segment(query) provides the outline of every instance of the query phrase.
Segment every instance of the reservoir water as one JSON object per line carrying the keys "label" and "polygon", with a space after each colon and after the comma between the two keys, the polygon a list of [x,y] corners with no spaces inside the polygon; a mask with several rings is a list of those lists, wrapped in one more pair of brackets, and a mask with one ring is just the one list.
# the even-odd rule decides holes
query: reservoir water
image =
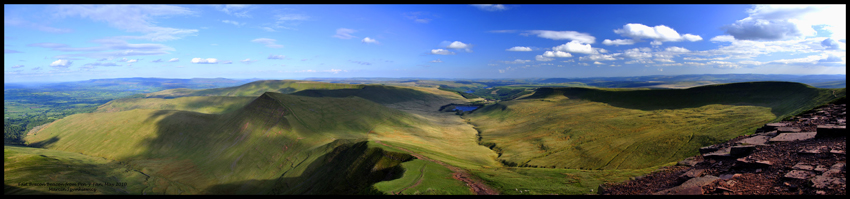
{"label": "reservoir water", "polygon": [[478,106],[455,106],[455,109],[451,110],[453,111],[460,110],[466,112],[466,111],[470,111],[474,110],[478,108]]}

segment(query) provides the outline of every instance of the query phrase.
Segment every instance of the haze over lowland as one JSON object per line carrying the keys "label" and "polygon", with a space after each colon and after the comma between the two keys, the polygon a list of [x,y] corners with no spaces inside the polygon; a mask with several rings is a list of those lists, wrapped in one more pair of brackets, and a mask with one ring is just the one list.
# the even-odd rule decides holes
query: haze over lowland
{"label": "haze over lowland", "polygon": [[846,74],[846,5],[4,5],[4,82],[53,82],[126,77],[299,79],[309,77],[414,77],[469,78],[594,77],[701,74]]}

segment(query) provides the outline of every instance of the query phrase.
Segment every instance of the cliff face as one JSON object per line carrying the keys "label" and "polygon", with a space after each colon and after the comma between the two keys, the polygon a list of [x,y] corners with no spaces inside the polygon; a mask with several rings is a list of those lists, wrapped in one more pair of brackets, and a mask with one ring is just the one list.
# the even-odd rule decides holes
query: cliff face
{"label": "cliff face", "polygon": [[792,195],[845,195],[846,179],[846,103],[825,105],[804,113],[788,121],[767,124],[752,135],[738,137],[727,142],[701,148],[700,155],[681,160],[676,166],[665,167],[654,173],[622,183],[612,184],[604,184],[599,187],[599,194],[606,195],[763,195],[771,194]]}

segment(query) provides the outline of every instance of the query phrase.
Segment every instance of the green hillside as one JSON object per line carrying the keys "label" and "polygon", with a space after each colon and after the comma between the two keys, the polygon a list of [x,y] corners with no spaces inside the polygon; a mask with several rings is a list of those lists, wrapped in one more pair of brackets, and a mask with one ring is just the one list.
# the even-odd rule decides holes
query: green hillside
{"label": "green hillside", "polygon": [[[126,111],[78,114],[56,121],[27,137],[27,142],[31,146],[77,153],[119,161],[151,176],[144,191],[149,194],[190,194],[209,193],[232,194],[303,193],[352,193],[368,191],[367,187],[341,188],[329,183],[312,189],[281,184],[301,183],[305,177],[324,179],[345,178],[344,172],[329,172],[318,168],[338,168],[333,164],[339,159],[328,156],[341,150],[371,158],[340,159],[342,165],[350,165],[354,161],[362,161],[357,165],[378,169],[365,169],[377,175],[391,170],[401,161],[391,161],[380,158],[385,152],[375,149],[366,149],[352,140],[364,140],[370,130],[410,132],[413,124],[428,124],[401,111],[395,110],[358,97],[332,98],[319,98],[273,93],[266,93],[240,109],[222,114],[208,114],[186,111],[169,110],[135,109]],[[374,183],[372,178],[364,178],[362,182]],[[350,175],[368,176],[358,173]]]}
{"label": "green hillside", "polygon": [[597,169],[630,169],[645,168],[683,159],[696,154],[698,148],[727,140],[753,131],[764,124],[792,115],[845,95],[845,89],[830,90],[814,88],[803,84],[784,82],[751,82],[704,86],[687,89],[651,90],[598,89],[580,88],[541,88],[533,95],[523,99],[493,104],[466,116],[479,130],[482,144],[490,147],[500,153],[499,160],[507,165],[554,168]]}
{"label": "green hillside", "polygon": [[182,97],[170,99],[154,98],[123,98],[110,101],[102,105],[98,106],[94,112],[114,112],[125,111],[135,109],[150,109],[173,110],[180,110],[197,112],[210,114],[214,114],[228,112],[236,110],[250,103],[256,97],[239,97],[217,96],[192,96],[188,97]]}

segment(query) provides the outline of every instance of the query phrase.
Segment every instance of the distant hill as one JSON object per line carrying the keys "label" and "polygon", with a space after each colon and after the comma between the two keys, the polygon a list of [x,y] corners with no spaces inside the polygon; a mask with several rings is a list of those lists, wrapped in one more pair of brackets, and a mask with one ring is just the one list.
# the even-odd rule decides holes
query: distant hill
{"label": "distant hill", "polygon": [[788,82],[748,82],[702,86],[688,89],[640,90],[580,88],[539,88],[531,97],[488,105],[466,116],[479,130],[482,144],[500,152],[499,160],[508,165],[554,168],[613,169],[630,169],[643,168],[675,161],[694,155],[699,147],[721,142],[753,131],[767,122],[776,121],[846,95],[845,89],[819,89],[804,84]]}
{"label": "distant hill", "polygon": [[237,86],[221,88],[198,90],[188,89],[184,88],[167,90],[146,94],[145,97],[154,98],[170,98],[190,96],[259,96],[266,92],[291,93],[302,90],[309,89],[330,89],[353,88],[362,88],[363,85],[340,84],[330,83],[293,80],[265,80],[263,81],[257,81]]}

